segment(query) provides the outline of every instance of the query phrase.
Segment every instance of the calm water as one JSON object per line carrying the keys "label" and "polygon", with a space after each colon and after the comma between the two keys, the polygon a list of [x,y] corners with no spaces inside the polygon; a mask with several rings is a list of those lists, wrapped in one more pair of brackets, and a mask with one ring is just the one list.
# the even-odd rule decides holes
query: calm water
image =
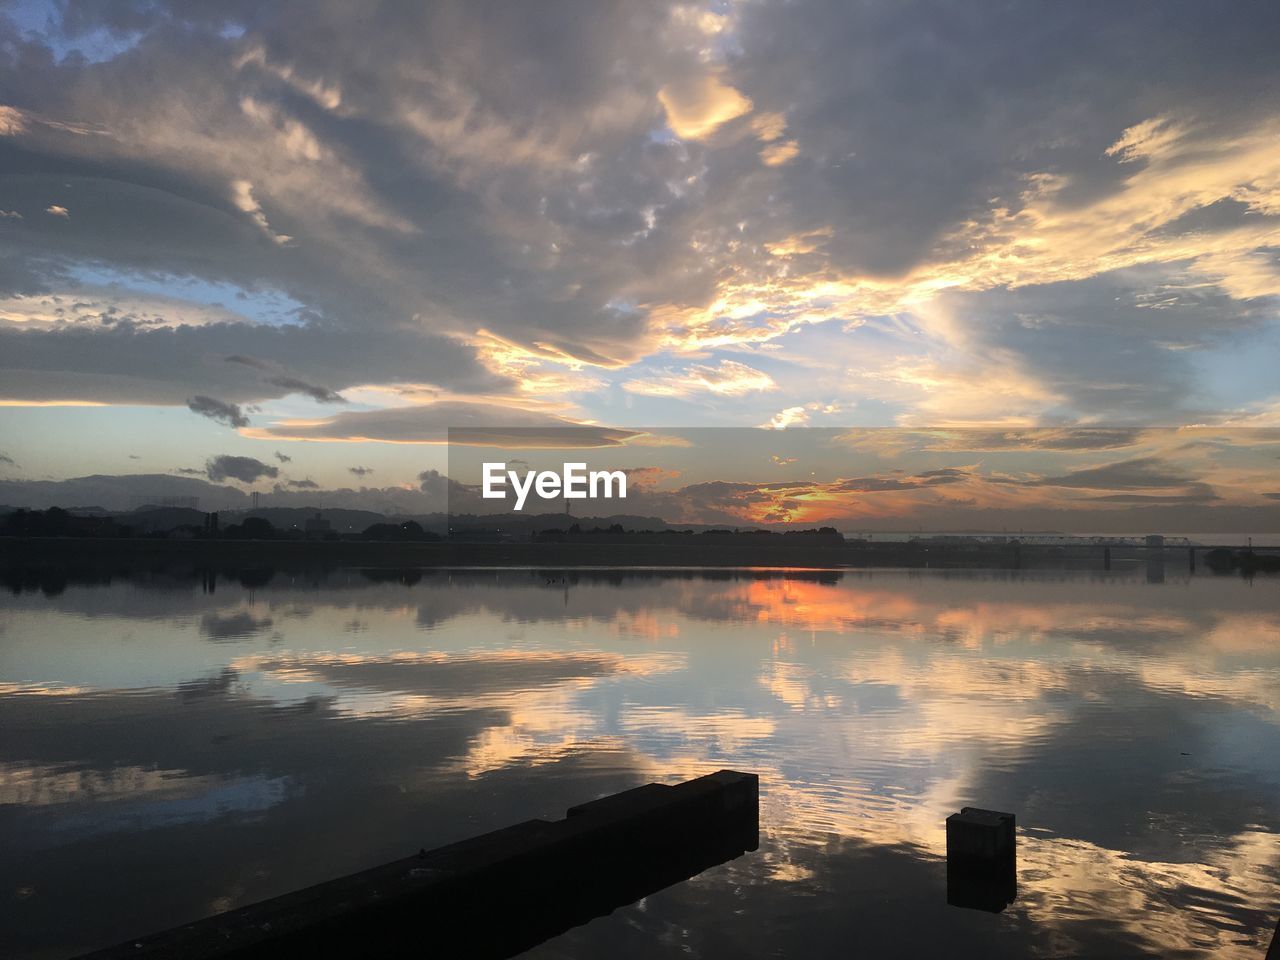
{"label": "calm water", "polygon": [[[761,849],[545,944],[532,957],[917,956],[1261,957],[1280,907],[1280,580],[1177,576],[1151,584],[1140,570],[1110,574],[658,572],[548,574],[528,571],[349,572],[202,581],[161,576],[4,596],[0,612],[0,954],[59,957],[209,914],[530,817],[560,818],[566,806],[651,779],[672,782],[724,767],[759,772],[762,782]],[[945,905],[944,818],[966,803],[1016,812],[1019,828],[1019,900],[998,916]]]}

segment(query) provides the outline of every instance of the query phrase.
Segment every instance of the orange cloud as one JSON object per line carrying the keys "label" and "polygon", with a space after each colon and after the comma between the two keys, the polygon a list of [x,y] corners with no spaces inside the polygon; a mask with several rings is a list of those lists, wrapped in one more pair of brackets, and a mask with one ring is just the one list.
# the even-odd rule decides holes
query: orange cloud
{"label": "orange cloud", "polygon": [[666,112],[669,125],[674,133],[682,139],[701,140],[709,136],[723,124],[750,111],[753,103],[731,86],[724,83],[713,73],[704,73],[675,81],[659,90],[658,98]]}
{"label": "orange cloud", "polygon": [[778,387],[769,375],[737,361],[723,360],[717,366],[693,365],[678,373],[670,372],[660,376],[625,381],[622,385],[628,392],[653,397],[686,397],[698,392],[734,397],[754,392],[774,390]]}

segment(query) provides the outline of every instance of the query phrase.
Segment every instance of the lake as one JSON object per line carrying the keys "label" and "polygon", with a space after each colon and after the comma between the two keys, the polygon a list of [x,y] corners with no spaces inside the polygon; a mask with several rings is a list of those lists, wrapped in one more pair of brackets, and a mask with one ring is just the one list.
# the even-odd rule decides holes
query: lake
{"label": "lake", "polygon": [[[1280,913],[1280,579],[1175,575],[1157,582],[1132,568],[1112,572],[699,570],[343,570],[190,576],[162,572],[67,583],[12,578],[0,615],[0,954],[16,957],[62,957],[211,914],[531,817],[561,818],[568,806],[647,781],[674,782],[726,767],[761,775],[761,848],[535,948],[534,958],[692,956],[1261,957]],[[966,804],[1014,812],[1018,819],[1018,898],[998,915],[946,904],[944,819]]]}

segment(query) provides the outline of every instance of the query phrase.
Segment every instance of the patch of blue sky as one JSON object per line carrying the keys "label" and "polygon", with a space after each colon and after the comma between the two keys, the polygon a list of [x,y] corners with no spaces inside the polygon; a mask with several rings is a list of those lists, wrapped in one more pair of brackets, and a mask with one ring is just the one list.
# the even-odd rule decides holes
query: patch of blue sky
{"label": "patch of blue sky", "polygon": [[667,145],[677,144],[681,142],[672,129],[668,126],[664,124],[663,126],[652,128],[648,133],[648,139],[652,142]]}
{"label": "patch of blue sky", "polygon": [[111,60],[137,46],[143,35],[143,31],[115,31],[102,27],[72,36],[64,34],[60,28],[61,16],[58,3],[48,0],[23,0],[6,8],[5,12],[25,37],[47,45],[59,62],[77,54],[92,62],[103,62]]}
{"label": "patch of blue sky", "polygon": [[128,273],[81,264],[68,272],[72,278],[83,283],[104,286],[115,286],[137,294],[141,293],[173,298],[210,307],[220,307],[238,314],[255,323],[273,326],[282,326],[302,323],[300,316],[306,309],[305,305],[281,291],[273,289],[246,289],[234,284],[212,281],[189,276]]}
{"label": "patch of blue sky", "polygon": [[1193,370],[1194,401],[1208,409],[1240,410],[1280,398],[1280,387],[1275,384],[1275,358],[1280,356],[1280,321],[1272,320],[1262,327],[1240,330],[1210,349],[1194,352],[1190,357]]}

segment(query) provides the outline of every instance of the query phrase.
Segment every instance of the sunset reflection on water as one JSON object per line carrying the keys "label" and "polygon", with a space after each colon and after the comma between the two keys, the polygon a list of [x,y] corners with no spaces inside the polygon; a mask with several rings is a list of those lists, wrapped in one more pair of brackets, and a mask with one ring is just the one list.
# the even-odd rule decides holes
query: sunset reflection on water
{"label": "sunset reflection on water", "polygon": [[[239,905],[527,817],[558,817],[573,803],[652,779],[673,782],[727,766],[761,774],[762,849],[535,949],[536,956],[846,955],[855,941],[872,955],[1095,956],[1259,956],[1280,908],[1280,580],[1190,577],[1148,585],[1139,572],[1083,573],[680,571],[416,571],[400,577],[346,570],[306,576],[277,573],[265,587],[156,578],[10,596],[0,610],[0,815],[5,941],[17,956],[64,955]],[[966,804],[1016,811],[1019,825],[1019,899],[994,916],[946,906],[944,818]]]}

